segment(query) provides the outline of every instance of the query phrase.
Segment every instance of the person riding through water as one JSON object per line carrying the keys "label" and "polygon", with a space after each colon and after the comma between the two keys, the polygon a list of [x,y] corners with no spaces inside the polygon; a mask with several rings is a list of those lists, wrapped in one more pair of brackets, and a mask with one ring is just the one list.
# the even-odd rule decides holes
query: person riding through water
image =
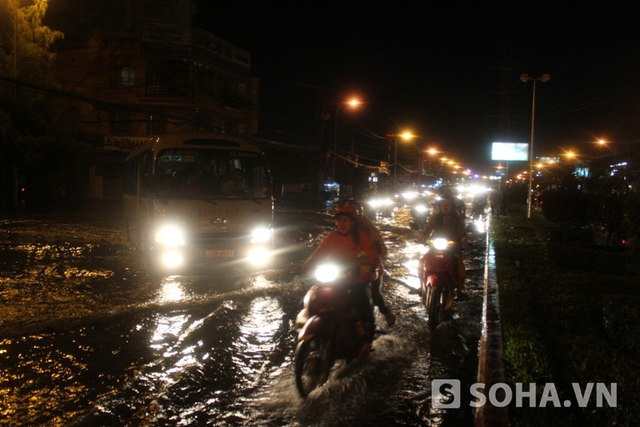
{"label": "person riding through water", "polygon": [[427,223],[419,241],[425,242],[433,234],[437,234],[458,243],[455,255],[458,262],[458,268],[456,284],[457,290],[457,299],[464,300],[468,298],[464,291],[464,284],[466,276],[466,270],[461,249],[468,245],[468,241],[464,219],[455,207],[455,201],[451,198],[445,198],[440,200],[434,212],[427,220]]}
{"label": "person riding through water", "polygon": [[[384,260],[388,252],[379,230],[373,222],[364,215],[364,208],[358,201],[352,198],[348,198],[338,204],[338,206],[353,206],[358,214],[356,226],[365,231],[373,241],[376,249],[381,260]],[[385,318],[387,325],[391,327],[395,324],[396,317],[392,309],[386,303],[381,291],[381,287],[383,276],[383,265],[381,261],[380,268],[380,274],[372,283],[371,289],[372,293],[372,299],[374,304]]]}
{"label": "person riding through water", "polygon": [[360,317],[369,327],[365,332],[365,342],[359,353],[358,358],[364,358],[371,350],[375,329],[375,320],[369,302],[367,287],[376,277],[381,261],[374,243],[364,230],[357,227],[358,214],[354,206],[337,206],[335,212],[335,219],[336,229],[327,234],[318,247],[301,266],[302,271],[326,258],[335,258],[354,263],[359,266],[359,272],[354,276],[350,285],[350,302]]}

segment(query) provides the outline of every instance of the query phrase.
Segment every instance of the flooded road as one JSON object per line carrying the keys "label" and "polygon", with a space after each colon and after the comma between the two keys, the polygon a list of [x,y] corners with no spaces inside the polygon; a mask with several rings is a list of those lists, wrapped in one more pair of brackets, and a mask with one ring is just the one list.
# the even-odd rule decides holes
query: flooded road
{"label": "flooded road", "polygon": [[292,364],[296,335],[292,327],[306,289],[296,270],[311,250],[306,243],[332,228],[332,218],[321,209],[287,208],[277,212],[282,231],[279,243],[286,250],[271,270],[248,274],[232,267],[209,274],[161,277],[147,273],[144,262],[127,244],[120,226],[118,211],[99,209],[61,218],[35,217],[2,221],[0,276],[0,293],[5,309],[0,316],[0,363],[1,425],[138,426],[371,426],[472,426],[472,409],[438,410],[431,408],[431,379],[455,378],[468,385],[475,382],[481,322],[485,235],[470,233],[471,246],[467,252],[467,289],[471,299],[455,304],[453,318],[430,334],[425,321],[426,314],[415,291],[418,286],[416,265],[425,248],[415,242],[419,233],[409,227],[409,208],[400,207],[377,223],[389,248],[383,293],[399,319],[391,329],[377,312],[378,329],[370,357],[339,369],[333,378],[303,401],[296,392]]}

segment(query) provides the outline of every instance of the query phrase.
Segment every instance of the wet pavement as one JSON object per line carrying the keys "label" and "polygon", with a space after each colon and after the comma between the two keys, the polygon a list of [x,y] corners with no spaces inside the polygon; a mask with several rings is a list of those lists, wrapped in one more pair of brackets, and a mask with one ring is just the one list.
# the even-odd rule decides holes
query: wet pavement
{"label": "wet pavement", "polygon": [[401,207],[377,223],[389,248],[383,293],[399,317],[394,328],[387,328],[378,313],[378,334],[370,357],[341,368],[327,384],[303,400],[296,394],[292,365],[295,336],[292,326],[306,288],[296,269],[311,249],[306,246],[332,227],[331,217],[322,210],[291,206],[279,209],[280,246],[288,249],[271,270],[250,274],[231,268],[211,274],[161,277],[147,272],[145,263],[126,242],[117,208],[102,207],[59,215],[36,215],[0,220],[0,297],[5,308],[0,315],[0,392],[3,404],[0,414],[0,425],[147,426],[203,425],[228,426],[368,426],[473,425],[472,409],[438,410],[431,407],[431,379],[459,378],[464,386],[475,382],[478,363],[477,350],[481,327],[485,235],[472,233],[467,258],[467,289],[471,298],[455,305],[453,318],[430,334],[425,321],[426,314],[414,290],[418,285],[416,265],[425,248],[416,243],[417,232],[409,227],[409,208]]}

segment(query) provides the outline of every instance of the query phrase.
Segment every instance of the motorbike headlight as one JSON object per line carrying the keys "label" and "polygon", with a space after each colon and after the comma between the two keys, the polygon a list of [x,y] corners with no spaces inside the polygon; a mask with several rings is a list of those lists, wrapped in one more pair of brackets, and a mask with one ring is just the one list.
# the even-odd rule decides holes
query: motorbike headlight
{"label": "motorbike headlight", "polygon": [[419,205],[415,205],[415,207],[414,208],[416,212],[421,214],[427,212],[428,209],[427,206],[421,204]]}
{"label": "motorbike headlight", "polygon": [[437,238],[432,241],[432,246],[437,250],[445,250],[448,246],[448,240],[444,238]]}
{"label": "motorbike headlight", "polygon": [[393,201],[389,198],[378,198],[374,199],[371,199],[368,203],[371,207],[375,209],[377,208],[381,208],[392,205]]}
{"label": "motorbike headlight", "polygon": [[315,278],[320,282],[325,283],[334,281],[338,277],[339,273],[339,269],[336,265],[330,264],[322,264],[317,267],[315,271]]}
{"label": "motorbike headlight", "polygon": [[174,225],[166,225],[159,228],[155,236],[155,241],[160,244],[171,247],[177,246],[181,246],[185,245],[185,241],[184,234],[183,230],[179,227]]}
{"label": "motorbike headlight", "polygon": [[251,237],[251,243],[254,244],[266,243],[270,241],[272,237],[272,232],[270,228],[263,226],[262,227],[258,227],[252,230]]}

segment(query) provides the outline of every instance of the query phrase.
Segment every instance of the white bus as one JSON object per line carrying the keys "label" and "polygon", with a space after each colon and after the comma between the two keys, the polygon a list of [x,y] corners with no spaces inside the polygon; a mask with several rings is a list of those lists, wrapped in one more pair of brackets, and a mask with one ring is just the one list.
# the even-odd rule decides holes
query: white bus
{"label": "white bus", "polygon": [[123,200],[125,225],[128,239],[147,256],[151,266],[166,271],[178,271],[193,265],[211,265],[234,261],[243,261],[258,266],[268,263],[273,252],[273,211],[272,180],[266,159],[256,143],[241,137],[223,134],[194,132],[195,133],[171,134],[152,138],[149,143],[132,151],[128,157]]}

